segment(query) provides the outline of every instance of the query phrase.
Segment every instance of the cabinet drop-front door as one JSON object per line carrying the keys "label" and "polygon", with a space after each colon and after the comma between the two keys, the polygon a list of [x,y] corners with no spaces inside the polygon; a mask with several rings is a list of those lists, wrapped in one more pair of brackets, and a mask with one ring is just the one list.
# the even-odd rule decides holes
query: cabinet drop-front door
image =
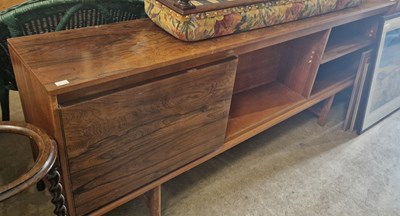
{"label": "cabinet drop-front door", "polygon": [[64,134],[73,190],[74,201],[76,206],[76,214],[81,215],[86,214],[135,190],[220,147],[224,142],[230,104],[237,63],[236,59],[231,58],[226,60],[181,72],[137,86],[118,91],[74,104],[61,106],[60,110],[64,127]]}

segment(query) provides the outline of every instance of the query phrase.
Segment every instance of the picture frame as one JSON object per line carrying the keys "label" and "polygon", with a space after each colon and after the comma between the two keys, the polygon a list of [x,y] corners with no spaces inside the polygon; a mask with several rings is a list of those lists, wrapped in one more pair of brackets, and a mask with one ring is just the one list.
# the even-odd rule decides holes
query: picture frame
{"label": "picture frame", "polygon": [[358,133],[362,133],[392,113],[400,108],[400,13],[394,14],[382,17],[380,28],[378,32],[380,36],[377,48],[375,63],[370,75],[370,88],[368,89],[364,98],[365,105],[365,109],[362,116],[359,128]]}

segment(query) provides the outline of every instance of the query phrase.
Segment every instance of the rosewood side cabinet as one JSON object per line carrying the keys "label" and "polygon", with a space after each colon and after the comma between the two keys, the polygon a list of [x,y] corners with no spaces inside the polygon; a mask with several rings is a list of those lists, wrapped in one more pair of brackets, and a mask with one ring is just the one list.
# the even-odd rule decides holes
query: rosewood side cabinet
{"label": "rosewood side cabinet", "polygon": [[389,11],[395,3],[387,0],[365,0],[361,6],[333,13],[252,31],[193,43],[179,41],[161,30],[148,20],[139,20],[89,28],[10,39],[10,49],[26,121],[45,129],[58,143],[58,165],[61,171],[68,215],[97,215],[102,214],[143,194],[147,195],[153,215],[160,215],[160,185],[180,174],[206,161],[282,121],[321,102],[325,104],[320,116],[324,118],[336,93],[352,87],[360,65],[362,53],[374,47],[379,16]]}

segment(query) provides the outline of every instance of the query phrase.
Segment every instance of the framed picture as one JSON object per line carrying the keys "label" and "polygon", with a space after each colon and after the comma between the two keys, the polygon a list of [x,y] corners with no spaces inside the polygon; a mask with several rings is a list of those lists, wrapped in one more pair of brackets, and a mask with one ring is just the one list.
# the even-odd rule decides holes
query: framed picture
{"label": "framed picture", "polygon": [[400,108],[400,13],[391,15],[383,17],[380,29],[380,38],[377,51],[376,60],[371,76],[370,87],[366,99],[366,103],[364,115],[361,120],[361,124],[359,130],[360,134],[393,112]]}

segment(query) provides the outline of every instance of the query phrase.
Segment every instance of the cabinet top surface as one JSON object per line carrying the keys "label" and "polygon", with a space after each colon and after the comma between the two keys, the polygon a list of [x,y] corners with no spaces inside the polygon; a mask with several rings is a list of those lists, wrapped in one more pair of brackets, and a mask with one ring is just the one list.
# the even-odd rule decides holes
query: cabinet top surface
{"label": "cabinet top surface", "polygon": [[[172,72],[179,70],[179,63],[199,58],[210,58],[210,62],[216,56],[228,56],[235,55],[303,36],[356,20],[386,12],[395,3],[388,0],[369,0],[363,2],[361,6],[307,19],[246,32],[198,42],[185,42],[177,40],[156,26],[149,20],[138,20],[81,29],[23,37],[9,39],[10,47],[20,58],[49,93],[54,95],[108,82],[130,76],[139,76],[143,79],[150,79],[157,75],[151,71],[161,70],[165,73]],[[54,83],[68,80],[68,84],[58,86]]]}

